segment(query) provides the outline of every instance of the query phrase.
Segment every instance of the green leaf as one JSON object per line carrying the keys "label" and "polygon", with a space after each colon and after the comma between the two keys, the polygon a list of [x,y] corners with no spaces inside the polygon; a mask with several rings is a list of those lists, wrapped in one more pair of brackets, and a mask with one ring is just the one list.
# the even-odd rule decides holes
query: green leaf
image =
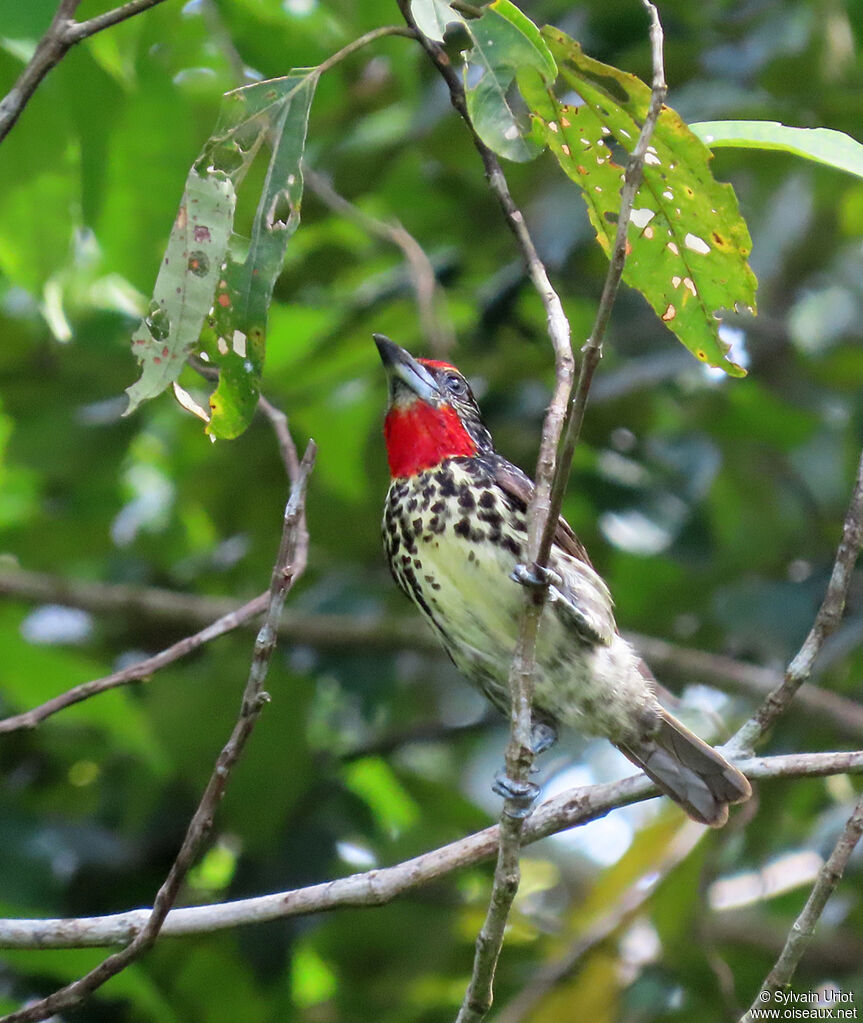
{"label": "green leaf", "polygon": [[143,401],[157,396],[177,379],[190,352],[194,349],[213,299],[227,248],[235,207],[234,185],[228,176],[218,171],[202,176],[193,167],[188,176],[184,193],[157,279],[152,300],[147,314],[132,337],[132,348],[142,367],[141,378],[127,390],[129,404],[125,414],[131,413]]}
{"label": "green leaf", "polygon": [[[674,111],[664,106],[647,153],[643,182],[635,196],[628,236],[630,247],[622,279],[643,293],[662,320],[697,358],[734,376],[744,376],[746,371],[727,359],[727,347],[718,336],[720,310],[741,307],[754,309],[756,280],[747,262],[752,243],[731,185],[716,182],[709,169],[710,153]],[[560,102],[549,88],[528,72],[519,75],[519,85],[535,116],[535,136],[549,145],[565,173],[581,187],[591,221],[603,248],[610,256],[616,233],[623,170],[613,159],[607,142],[612,137],[627,153],[633,151],[649,106],[651,90],[636,77],[586,57],[578,44],[559,30],[546,27],[542,32],[559,64],[562,77],[584,99],[584,106],[573,106]]]}
{"label": "green leaf", "polygon": [[843,132],[825,128],[798,128],[771,121],[729,121],[701,122],[690,125],[690,130],[708,146],[712,149],[719,147],[733,147],[785,151],[863,178],[863,144]]}
{"label": "green leaf", "polygon": [[[298,69],[283,78],[259,83],[226,94],[215,130],[193,166],[147,314],[132,339],[133,350],[142,364],[142,378],[128,390],[130,402],[127,414],[147,399],[157,396],[177,379],[188,355],[195,350],[219,371],[219,385],[210,398],[211,417],[206,431],[214,437],[233,438],[243,432],[252,419],[259,394],[264,360],[268,307],[289,239],[298,225],[303,182],[300,164],[305,142],[310,107],[318,77],[316,70]],[[241,256],[239,240],[233,233],[235,194],[265,140],[273,149],[247,249]]]}
{"label": "green leaf", "polygon": [[[217,336],[206,345],[208,358],[220,368],[220,383],[210,399],[211,419],[206,432],[218,438],[232,438],[243,432],[251,421],[259,394],[265,352],[268,311],[275,282],[282,268],[287,243],[299,224],[303,182],[301,160],[304,150],[310,107],[318,77],[315,72],[300,68],[282,79],[260,83],[228,94],[224,117],[234,119],[229,128],[221,121],[225,134],[220,143],[223,148],[231,137],[237,146],[244,131],[257,141],[263,118],[267,121],[273,148],[266,179],[253,223],[252,236],[247,255],[241,260],[231,251],[216,295],[210,324]],[[245,155],[239,148],[240,167],[246,166]]]}
{"label": "green leaf", "polygon": [[438,41],[443,41],[446,28],[451,23],[464,24],[464,18],[450,6],[447,0],[412,0],[411,7],[411,14],[419,30],[429,38]]}
{"label": "green leaf", "polygon": [[[502,157],[518,162],[526,162],[537,156],[541,148],[521,127],[507,95],[518,73],[528,69],[535,71],[544,81],[553,82],[557,73],[557,67],[536,26],[508,0],[495,0],[478,19],[463,22],[475,45],[466,55],[465,82],[468,113],[477,132],[486,144]],[[481,77],[474,85],[469,85],[468,72],[470,63],[481,68]]]}

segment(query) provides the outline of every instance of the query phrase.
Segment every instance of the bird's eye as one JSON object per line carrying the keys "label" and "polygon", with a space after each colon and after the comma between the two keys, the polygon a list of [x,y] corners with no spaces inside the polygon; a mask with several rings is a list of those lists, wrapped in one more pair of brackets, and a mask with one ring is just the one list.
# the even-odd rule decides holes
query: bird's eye
{"label": "bird's eye", "polygon": [[455,373],[451,373],[446,376],[445,380],[447,388],[450,392],[459,397],[464,397],[467,393],[467,385],[462,377]]}

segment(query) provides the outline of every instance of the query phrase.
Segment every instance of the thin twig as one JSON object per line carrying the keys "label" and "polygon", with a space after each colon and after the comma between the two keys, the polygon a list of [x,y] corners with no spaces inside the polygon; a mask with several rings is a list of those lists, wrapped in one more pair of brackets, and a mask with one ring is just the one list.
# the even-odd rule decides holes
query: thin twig
{"label": "thin twig", "polygon": [[[538,578],[547,565],[563,495],[593,373],[600,356],[603,336],[622,272],[626,251],[626,235],[634,196],[640,181],[647,146],[666,94],[662,58],[662,33],[655,7],[642,0],[652,19],[651,37],[654,61],[654,86],[650,107],[639,141],[626,169],[616,242],[593,333],[585,348],[578,385],[573,396],[573,362],[568,321],[530,238],[523,215],[513,202],[498,160],[471,126],[463,86],[442,46],[418,33],[418,39],[448,85],[452,104],[467,123],[484,164],[489,183],[518,242],[532,280],[543,301],[556,362],[555,389],[544,422],[537,467],[535,488],[528,511],[528,560]],[[506,819],[509,807],[505,804],[501,827],[500,850],[488,915],[477,940],[475,963],[471,980],[456,1023],[475,1023],[483,1018],[491,1004],[493,979],[507,917],[518,886],[518,857],[520,822]],[[530,745],[531,703],[535,640],[547,593],[546,585],[526,590],[524,608],[510,675],[512,730],[506,756],[507,775],[518,783],[527,781],[532,760]],[[407,23],[415,29],[408,0],[397,0]],[[557,454],[566,419],[569,427],[559,462]]]}
{"label": "thin twig", "polygon": [[[470,119],[463,85],[442,46],[418,32],[408,0],[398,0],[399,9],[448,86],[451,103],[466,123],[481,158],[490,187],[517,242],[532,281],[545,307],[548,333],[555,353],[555,388],[543,425],[533,494],[528,507],[528,562],[544,569],[548,555],[540,558],[540,539],[547,527],[552,483],[563,422],[574,373],[569,323],[531,238],[524,217],[513,200],[498,159],[476,132]],[[491,1004],[494,973],[502,945],[505,925],[519,882],[519,850],[523,821],[515,804],[507,798],[504,803],[500,827],[499,852],[488,913],[477,939],[473,972],[456,1023],[470,1023],[482,1019]],[[508,681],[511,711],[511,734],[505,757],[507,777],[517,784],[527,784],[533,759],[531,747],[531,707],[536,637],[547,594],[547,586],[525,588],[523,611]]]}
{"label": "thin twig", "polygon": [[[299,889],[221,904],[175,909],[167,916],[161,935],[176,937],[216,931],[261,922],[328,911],[343,907],[376,907],[458,870],[492,858],[497,853],[499,828],[495,825],[399,864],[339,878]],[[603,817],[613,809],[639,802],[656,795],[655,786],[641,773],[613,782],[572,789],[545,802],[524,822],[523,843],[527,845],[555,833]],[[103,917],[53,920],[0,920],[0,948],[56,948],[105,946],[132,940],[147,920],[148,910],[135,910]],[[846,773],[863,774],[863,751],[840,753],[793,754],[773,757],[736,760],[736,766],[751,779],[815,777]]]}
{"label": "thin twig", "polygon": [[790,983],[799,961],[812,939],[815,927],[830,897],[840,881],[852,853],[863,833],[863,796],[861,796],[854,809],[828,859],[822,866],[804,907],[792,926],[783,949],[776,963],[765,980],[758,995],[739,1023],[750,1023],[761,1017],[766,1003],[775,1003],[774,997],[779,990]]}
{"label": "thin twig", "polygon": [[557,520],[561,510],[576,444],[580,435],[593,376],[602,355],[602,347],[614,303],[618,292],[627,255],[628,231],[634,199],[643,177],[645,157],[667,94],[663,54],[663,34],[656,7],[647,0],[641,0],[651,20],[650,32],[653,72],[650,105],[636,145],[627,163],[621,194],[615,241],[591,335],[582,349],[582,359],[577,384],[568,401],[564,435],[551,495],[550,512],[542,537],[540,554],[546,558],[551,548]]}
{"label": "thin twig", "polygon": [[300,529],[308,479],[314,463],[315,445],[310,440],[285,510],[281,540],[272,575],[265,621],[259,630],[239,714],[228,740],[218,757],[212,774],[186,832],[182,845],[143,925],[126,947],[108,957],[87,974],[42,999],[4,1017],[2,1023],[33,1023],[74,1007],[148,950],[154,943],[189,871],[211,831],[216,811],[223,797],[232,769],[241,755],[263,708],[270,698],[263,688],[276,642],[278,622],[286,596],[298,576],[298,566],[305,563],[307,539]]}
{"label": "thin twig", "polygon": [[68,707],[114,688],[147,679],[157,671],[198,649],[218,637],[248,622],[266,610],[270,594],[266,593],[255,598],[236,610],[224,615],[202,630],[181,640],[156,654],[108,676],[77,685],[28,711],[0,720],[0,735],[24,729],[33,729],[49,717]]}
{"label": "thin twig", "polygon": [[76,22],[73,16],[81,0],[62,0],[47,31],[38,44],[33,56],[11,90],[0,102],[0,143],[5,138],[18,119],[37,88],[48,72],[60,62],[70,48],[85,39],[164,2],[164,0],[135,0],[83,22]]}
{"label": "thin twig", "polygon": [[445,310],[445,298],[438,284],[433,264],[419,243],[398,221],[388,222],[376,218],[341,196],[323,176],[305,165],[303,169],[306,186],[331,210],[355,222],[367,233],[398,247],[403,253],[413,285],[421,327],[430,349],[438,356],[445,356],[452,349],[455,340],[452,324]]}
{"label": "thin twig", "polygon": [[863,454],[861,454],[855,483],[843,527],[843,532],[824,599],[817,613],[814,623],[801,648],[789,664],[783,681],[765,700],[754,716],[742,726],[728,744],[728,748],[750,751],[769,728],[785,711],[802,684],[809,678],[815,661],[825,641],[838,627],[842,619],[851,579],[863,540]]}

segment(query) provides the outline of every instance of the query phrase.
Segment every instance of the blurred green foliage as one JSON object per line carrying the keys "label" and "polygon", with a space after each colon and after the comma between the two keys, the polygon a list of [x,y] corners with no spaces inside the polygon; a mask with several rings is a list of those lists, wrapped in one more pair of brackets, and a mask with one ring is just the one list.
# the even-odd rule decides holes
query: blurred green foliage
{"label": "blurred green foliage", "polygon": [[[166,3],[78,46],[46,79],[3,146],[0,181],[0,560],[76,579],[164,586],[192,594],[249,597],[267,585],[287,489],[273,435],[260,419],[237,441],[212,443],[167,394],[123,420],[124,391],[138,375],[128,342],[151,292],[187,174],[241,68],[253,79],[317,64],[362,32],[399,20],[392,0],[196,0]],[[564,509],[614,591],[622,627],[780,667],[803,639],[826,584],[863,435],[863,181],[780,154],[721,150],[713,172],[733,184],[752,235],[760,317],[732,324],[733,360],[749,365],[745,381],[713,376],[684,351],[634,292],[620,295]],[[426,723],[463,724],[484,711],[443,658],[418,652],[293,646],[280,647],[267,685],[272,697],[228,791],[209,851],[188,884],[187,903],[282,890],[401,860],[485,825],[498,809],[488,787],[504,746],[502,727],[375,752],[378,741]],[[87,916],[151,904],[237,710],[253,643],[249,633],[228,636],[139,686],[88,701],[0,744],[0,909],[3,916]],[[405,38],[385,38],[322,76],[312,108],[306,162],[367,215],[405,225],[433,263],[459,343],[449,354],[475,383],[500,449],[530,470],[553,372],[543,317],[466,133],[420,48]],[[312,435],[320,448],[309,497],[310,563],[291,608],[377,618],[413,614],[391,585],[379,548],[379,516],[387,479],[380,429],[386,390],[370,334],[382,331],[415,351],[428,351],[403,254],[308,191],[271,307],[264,393],[287,413],[298,445]],[[230,934],[166,942],[66,1019],[94,1021],[447,1021],[460,1001],[490,884],[490,868],[481,866],[383,907],[269,924]],[[805,895],[800,887],[741,909],[711,909],[704,901],[714,879],[758,871],[798,851],[828,852],[849,811],[857,781],[840,778],[764,784],[752,819],[711,836],[527,1018],[535,1020],[720,1021],[753,997]],[[687,121],[760,118],[861,133],[863,7],[839,0],[668,1],[662,4],[671,103]],[[529,849],[511,937],[498,970],[497,1006],[504,1006],[590,925],[599,890],[609,911],[633,880],[652,871],[675,836],[676,810],[653,802]],[[85,616],[7,599],[0,608],[0,711],[14,713],[194,631],[132,614]],[[580,339],[588,334],[606,267],[577,194],[547,153],[533,164],[506,164],[507,175]],[[637,2],[534,0],[523,10],[577,38],[590,56],[650,79],[645,14]],[[802,990],[829,982],[863,999],[861,861],[856,857],[797,979]],[[0,953],[0,1009],[49,991],[99,961],[99,951]],[[0,94],[10,88],[52,15],[54,3],[0,0]],[[627,769],[606,745],[568,737],[546,766],[551,785],[621,776]],[[860,697],[860,587],[854,584],[847,621],[826,660],[821,685]],[[688,686],[681,710],[703,732],[727,733],[755,702]],[[827,722],[791,712],[770,737],[770,751],[823,750],[849,746]],[[202,380],[187,368],[180,382],[207,404]],[[237,214],[250,234],[254,203]],[[83,3],[80,18],[108,7]]]}

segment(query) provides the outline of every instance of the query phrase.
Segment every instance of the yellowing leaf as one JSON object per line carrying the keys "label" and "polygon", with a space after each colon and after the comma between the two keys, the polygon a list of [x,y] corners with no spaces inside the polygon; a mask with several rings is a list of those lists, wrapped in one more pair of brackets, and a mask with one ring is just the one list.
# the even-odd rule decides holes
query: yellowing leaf
{"label": "yellowing leaf", "polygon": [[[628,250],[623,280],[643,293],[657,314],[697,358],[734,376],[746,375],[743,369],[727,359],[727,348],[718,335],[721,310],[743,307],[754,309],[756,280],[747,262],[752,243],[730,185],[716,182],[708,168],[711,155],[674,110],[664,106],[647,152],[643,181],[635,197],[628,234]],[[563,103],[527,71],[519,75],[519,84],[535,116],[535,136],[549,145],[565,173],[581,187],[599,243],[610,255],[616,234],[623,169],[613,158],[609,144],[613,140],[629,154],[634,150],[650,101],[650,89],[636,77],[585,56],[578,44],[559,30],[546,27],[542,32],[565,80],[585,100],[581,107]]]}

